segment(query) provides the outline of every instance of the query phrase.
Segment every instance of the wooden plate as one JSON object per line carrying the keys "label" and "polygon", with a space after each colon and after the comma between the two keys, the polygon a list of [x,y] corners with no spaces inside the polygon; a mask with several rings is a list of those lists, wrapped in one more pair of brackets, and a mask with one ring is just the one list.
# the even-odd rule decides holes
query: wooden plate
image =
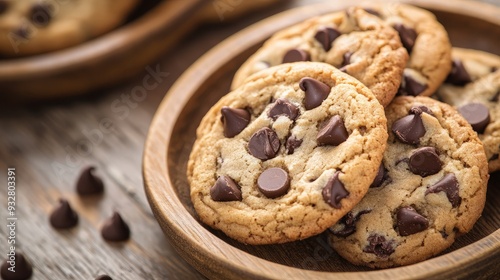
{"label": "wooden plate", "polygon": [[[157,112],[151,125],[145,149],[143,171],[146,193],[152,209],[165,234],[183,257],[197,269],[209,278],[248,279],[341,279],[356,277],[363,279],[383,279],[407,278],[417,279],[476,278],[498,277],[500,273],[498,262],[500,252],[500,174],[494,174],[490,180],[487,203],[483,215],[470,233],[459,238],[454,245],[439,256],[417,264],[393,269],[374,270],[352,265],[340,258],[326,243],[325,235],[321,235],[301,241],[278,245],[254,246],[243,245],[227,237],[222,233],[204,226],[197,220],[189,196],[189,187],[186,177],[186,165],[195,136],[195,130],[204,114],[222,96],[228,92],[232,76],[241,63],[262,44],[265,39],[278,30],[290,25],[319,14],[343,9],[360,1],[335,1],[291,10],[262,21],[234,35],[203,56],[184,73],[170,90]],[[475,2],[458,0],[451,1],[407,0],[406,2],[432,10],[449,32],[452,43],[456,46],[480,49],[500,54],[500,8]]]}

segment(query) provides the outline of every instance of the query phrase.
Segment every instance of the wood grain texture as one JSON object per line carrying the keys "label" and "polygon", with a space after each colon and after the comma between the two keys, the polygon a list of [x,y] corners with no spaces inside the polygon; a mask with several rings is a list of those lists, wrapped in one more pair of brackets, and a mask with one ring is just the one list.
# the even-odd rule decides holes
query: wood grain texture
{"label": "wood grain texture", "polygon": [[[117,279],[206,279],[197,270],[184,260],[173,248],[180,240],[177,236],[166,237],[153,216],[144,193],[141,172],[143,146],[151,119],[165,93],[186,69],[202,55],[227,37],[247,26],[280,11],[318,1],[314,0],[295,0],[240,19],[230,24],[204,25],[160,58],[151,63],[150,67],[168,73],[168,77],[160,77],[155,87],[146,90],[146,96],[137,95],[139,102],[132,95],[139,87],[144,87],[143,80],[150,74],[146,68],[141,68],[138,74],[126,80],[119,87],[95,92],[90,96],[50,102],[36,102],[16,106],[0,98],[0,200],[0,221],[6,220],[6,168],[16,167],[18,182],[18,248],[24,252],[34,265],[33,279],[93,279],[97,274],[106,273]],[[106,193],[101,197],[81,200],[74,192],[74,183],[80,170],[89,163],[96,166],[106,185]],[[100,236],[99,227],[115,208],[131,226],[132,236],[130,241],[115,245],[104,242]],[[67,197],[80,215],[80,224],[70,231],[56,231],[49,226],[48,215],[60,197]],[[322,239],[314,239],[300,256],[318,258],[318,269],[322,269],[332,258],[330,251],[323,251]],[[493,218],[471,238],[478,240],[483,232],[498,227],[500,215],[496,211]],[[1,222],[0,227],[0,259],[5,259],[7,230]],[[223,92],[230,88],[227,80],[212,85],[214,91]],[[103,133],[102,139],[94,138],[95,144],[89,145],[89,136],[97,129]],[[289,258],[278,256],[273,260],[288,266]],[[186,247],[181,249],[184,255],[193,255],[193,247]],[[66,167],[60,171],[54,169],[54,162]],[[477,264],[478,269],[490,263],[484,260]],[[496,199],[488,205],[499,205],[497,192]],[[214,101],[200,98],[201,102],[209,103]],[[290,256],[300,252],[287,251]],[[224,266],[216,267],[217,271],[222,271]],[[483,244],[488,247],[498,243]],[[230,67],[238,67],[234,61]],[[0,94],[4,90],[0,83]],[[499,270],[489,270],[497,274]]]}
{"label": "wood grain texture", "polygon": [[[144,160],[144,175],[147,195],[154,213],[166,235],[170,237],[181,255],[190,263],[210,278],[238,279],[242,277],[254,279],[277,279],[287,278],[310,279],[347,279],[355,276],[361,279],[393,279],[403,277],[425,279],[461,278],[491,279],[500,275],[496,262],[500,256],[500,212],[497,206],[500,182],[497,173],[490,182],[487,205],[482,217],[470,233],[458,239],[452,247],[433,259],[410,266],[376,271],[351,265],[339,257],[326,243],[326,238],[322,235],[305,240],[281,245],[247,246],[234,241],[222,234],[199,223],[189,198],[189,187],[185,174],[187,160],[195,137],[195,130],[202,117],[219,98],[226,93],[235,70],[266,38],[279,29],[314,15],[336,9],[342,9],[348,3],[340,3],[302,8],[265,20],[231,37],[213,49],[189,68],[170,90],[153,120],[147,141]],[[436,13],[447,29],[452,31],[452,43],[463,44],[467,47],[482,49],[487,46],[490,51],[499,54],[500,23],[499,10],[489,6],[479,7],[463,1],[441,3],[414,0],[410,2],[432,10]],[[464,22],[480,29],[464,28]],[[480,36],[483,30],[492,36]]]}

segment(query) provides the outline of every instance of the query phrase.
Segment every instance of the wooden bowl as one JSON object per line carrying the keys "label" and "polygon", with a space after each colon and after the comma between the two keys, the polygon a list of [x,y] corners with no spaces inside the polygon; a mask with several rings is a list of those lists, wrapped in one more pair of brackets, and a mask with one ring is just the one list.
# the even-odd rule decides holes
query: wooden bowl
{"label": "wooden bowl", "polygon": [[[195,137],[195,131],[202,117],[217,100],[228,92],[231,80],[237,68],[270,36],[278,30],[316,15],[343,9],[359,1],[336,1],[291,10],[264,20],[230,37],[201,58],[177,80],[161,104],[152,122],[146,144],[143,165],[145,189],[152,210],[164,232],[181,256],[207,277],[217,279],[344,279],[355,277],[362,279],[386,279],[407,278],[416,279],[479,278],[494,278],[500,275],[498,263],[500,252],[500,174],[494,174],[490,180],[486,206],[482,216],[472,231],[458,239],[453,246],[439,256],[413,265],[390,269],[374,270],[352,265],[341,258],[327,245],[324,234],[301,241],[278,245],[250,246],[236,242],[218,231],[209,228],[198,221],[189,196],[189,187],[186,176],[186,165]],[[409,0],[405,2],[433,11],[449,32],[452,43],[456,46],[480,49],[500,54],[500,8],[471,1],[456,0],[452,1]]]}

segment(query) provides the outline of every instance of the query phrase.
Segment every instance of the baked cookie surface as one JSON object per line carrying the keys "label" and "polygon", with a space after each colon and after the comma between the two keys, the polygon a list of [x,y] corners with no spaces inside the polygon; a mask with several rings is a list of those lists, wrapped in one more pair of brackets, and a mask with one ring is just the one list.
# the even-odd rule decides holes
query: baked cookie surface
{"label": "baked cookie surface", "polygon": [[248,76],[266,68],[288,62],[305,61],[314,61],[328,63],[340,69],[359,80],[369,88],[385,107],[396,94],[401,82],[404,67],[408,59],[408,55],[402,44],[396,31],[382,20],[360,8],[350,8],[347,10],[316,17],[285,29],[277,33],[264,43],[262,47],[244,63],[234,76],[232,87],[234,89],[241,85]]}
{"label": "baked cookie surface", "polygon": [[48,52],[79,44],[109,31],[123,22],[139,0],[123,0],[119,1],[105,0],[67,0],[63,1],[55,0],[0,0],[0,55],[9,56],[17,56],[30,55]]}
{"label": "baked cookie surface", "polygon": [[378,16],[391,26],[398,31],[403,45],[407,50],[410,56],[404,72],[399,92],[401,95],[422,96],[428,96],[432,95],[445,79],[451,68],[451,44],[449,40],[447,32],[432,13],[423,9],[414,6],[397,3],[387,3],[385,4],[374,4],[366,5],[366,10]]}
{"label": "baked cookie surface", "polygon": [[487,162],[481,142],[468,123],[451,106],[426,97],[401,96],[396,98],[386,109],[388,126],[391,130],[384,158],[378,174],[366,196],[338,223],[330,228],[330,244],[344,258],[355,264],[378,268],[406,265],[422,261],[438,254],[450,246],[458,236],[468,232],[480,216],[485,203],[486,189],[488,178]]}
{"label": "baked cookie surface", "polygon": [[489,162],[489,172],[500,170],[500,102],[499,102],[500,90],[500,57],[492,54],[476,50],[455,48],[453,50],[453,68],[449,75],[445,84],[440,87],[436,95],[441,100],[456,107],[461,114],[469,121],[483,143],[487,158]]}
{"label": "baked cookie surface", "polygon": [[264,244],[281,243],[303,239],[322,232],[332,225],[360,201],[376,174],[381,161],[387,138],[386,123],[383,108],[371,92],[357,80],[327,64],[308,62],[299,62],[269,68],[254,75],[242,86],[225,96],[208,111],[197,130],[197,139],[193,147],[187,169],[187,175],[191,189],[191,200],[202,222],[241,242],[251,244]]}

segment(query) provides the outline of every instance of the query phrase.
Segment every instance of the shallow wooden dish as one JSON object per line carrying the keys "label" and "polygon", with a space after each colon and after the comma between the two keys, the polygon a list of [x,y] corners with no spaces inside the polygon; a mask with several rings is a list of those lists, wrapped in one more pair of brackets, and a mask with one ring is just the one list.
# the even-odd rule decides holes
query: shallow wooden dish
{"label": "shallow wooden dish", "polygon": [[[500,173],[494,174],[490,180],[487,203],[483,215],[470,233],[459,238],[455,244],[441,255],[417,264],[393,269],[374,270],[352,265],[340,258],[326,243],[325,235],[321,235],[297,242],[279,245],[251,246],[241,244],[203,225],[197,220],[189,196],[189,186],[185,175],[186,165],[195,136],[195,130],[204,114],[222,96],[228,92],[232,76],[241,63],[253,52],[275,31],[318,14],[342,9],[359,1],[336,1],[292,10],[269,18],[234,35],[203,56],[184,73],[170,90],[160,106],[151,125],[145,149],[143,171],[146,193],[152,209],[165,234],[183,257],[192,265],[207,277],[216,279],[344,279],[356,277],[362,279],[395,279],[400,278],[423,279],[476,278],[492,279],[500,277],[500,269],[497,264],[500,254]],[[449,32],[452,43],[456,46],[480,49],[500,54],[500,8],[475,2],[458,0],[451,1],[411,0],[405,1],[433,11]]]}

